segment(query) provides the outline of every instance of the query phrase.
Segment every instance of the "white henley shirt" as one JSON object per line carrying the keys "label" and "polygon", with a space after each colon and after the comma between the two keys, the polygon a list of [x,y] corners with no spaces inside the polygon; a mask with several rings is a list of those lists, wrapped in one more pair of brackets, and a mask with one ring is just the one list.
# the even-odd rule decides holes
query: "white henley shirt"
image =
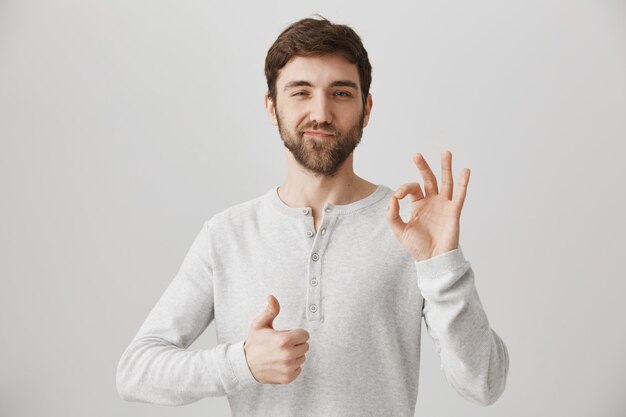
{"label": "white henley shirt", "polygon": [[[422,316],[439,355],[442,369],[450,385],[466,399],[485,406],[494,402],[504,390],[508,371],[508,350],[499,336],[491,329],[475,287],[473,270],[459,248],[418,262],[398,242],[384,217],[393,189],[379,184],[373,194],[347,205],[325,204],[318,232],[314,230],[311,207],[289,207],[279,198],[276,187],[256,198],[228,208],[205,221],[176,274],[122,355],[117,368],[117,389],[123,400],[182,406],[209,396],[227,396],[234,417],[281,417],[414,416],[418,388]],[[250,372],[243,348],[252,321],[266,308],[268,294],[273,294],[280,302],[280,312],[273,322],[275,330],[303,328],[310,332],[309,347],[301,374],[289,384],[260,384]],[[218,345],[210,349],[191,350],[190,346],[214,319]]]}

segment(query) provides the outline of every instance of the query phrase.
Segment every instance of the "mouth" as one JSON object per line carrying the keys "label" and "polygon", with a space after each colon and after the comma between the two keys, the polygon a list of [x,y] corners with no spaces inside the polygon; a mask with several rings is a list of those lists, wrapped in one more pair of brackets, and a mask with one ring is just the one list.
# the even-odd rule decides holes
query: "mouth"
{"label": "mouth", "polygon": [[329,138],[334,136],[334,134],[332,133],[320,131],[305,131],[304,134],[310,136],[320,138]]}

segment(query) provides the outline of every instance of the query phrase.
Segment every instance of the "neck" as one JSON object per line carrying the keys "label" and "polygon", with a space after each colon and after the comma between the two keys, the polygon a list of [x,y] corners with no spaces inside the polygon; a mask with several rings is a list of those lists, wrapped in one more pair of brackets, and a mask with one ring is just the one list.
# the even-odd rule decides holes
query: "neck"
{"label": "neck", "polygon": [[311,207],[315,213],[319,213],[327,201],[335,205],[343,205],[352,203],[368,196],[376,189],[376,185],[357,176],[353,170],[353,153],[349,156],[335,174],[330,176],[313,173],[307,170],[296,161],[289,150],[285,149],[288,161],[288,174],[286,180],[278,189],[279,196],[284,203],[292,207]]}

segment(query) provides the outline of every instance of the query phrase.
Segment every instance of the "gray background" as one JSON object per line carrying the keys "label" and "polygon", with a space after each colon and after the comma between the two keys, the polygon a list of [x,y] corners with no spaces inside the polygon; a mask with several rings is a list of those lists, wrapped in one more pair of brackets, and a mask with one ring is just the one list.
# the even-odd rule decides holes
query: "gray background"
{"label": "gray background", "polygon": [[[626,134],[626,4],[622,1],[457,1],[381,2],[366,6],[361,2],[266,2],[219,4],[206,1],[3,0],[0,4],[0,216],[1,292],[0,416],[229,416],[227,397],[208,398],[179,408],[124,402],[115,393],[115,371],[119,357],[173,277],[203,221],[229,206],[257,196],[282,182],[287,171],[281,141],[263,110],[265,53],[275,38],[290,22],[319,12],[334,21],[351,25],[361,35],[374,67],[372,119],[355,154],[355,171],[366,179],[394,187],[420,178],[410,154],[423,152],[440,179],[439,156],[443,148],[452,150],[455,180],[463,166],[472,170],[461,226],[461,244],[476,273],[476,284],[491,324],[508,346],[511,359],[507,390],[494,405],[484,408],[464,400],[446,382],[432,341],[425,332],[416,416],[626,416],[626,349],[623,257],[626,208],[622,167]],[[212,324],[192,347],[206,349],[216,343]]]}

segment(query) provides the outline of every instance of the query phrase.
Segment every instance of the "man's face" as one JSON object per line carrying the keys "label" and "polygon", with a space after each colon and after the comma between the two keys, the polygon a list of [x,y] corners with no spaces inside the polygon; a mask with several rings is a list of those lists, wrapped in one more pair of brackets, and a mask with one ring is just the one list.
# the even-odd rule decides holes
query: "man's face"
{"label": "man's face", "polygon": [[290,150],[297,162],[310,171],[318,174],[331,175],[335,173],[360,142],[363,128],[367,125],[372,103],[370,94],[364,107],[362,102],[358,71],[356,66],[340,55],[327,55],[315,57],[296,57],[282,68],[276,82],[277,99],[275,104],[266,97],[266,106],[273,123],[278,126],[280,134],[285,146]]}

